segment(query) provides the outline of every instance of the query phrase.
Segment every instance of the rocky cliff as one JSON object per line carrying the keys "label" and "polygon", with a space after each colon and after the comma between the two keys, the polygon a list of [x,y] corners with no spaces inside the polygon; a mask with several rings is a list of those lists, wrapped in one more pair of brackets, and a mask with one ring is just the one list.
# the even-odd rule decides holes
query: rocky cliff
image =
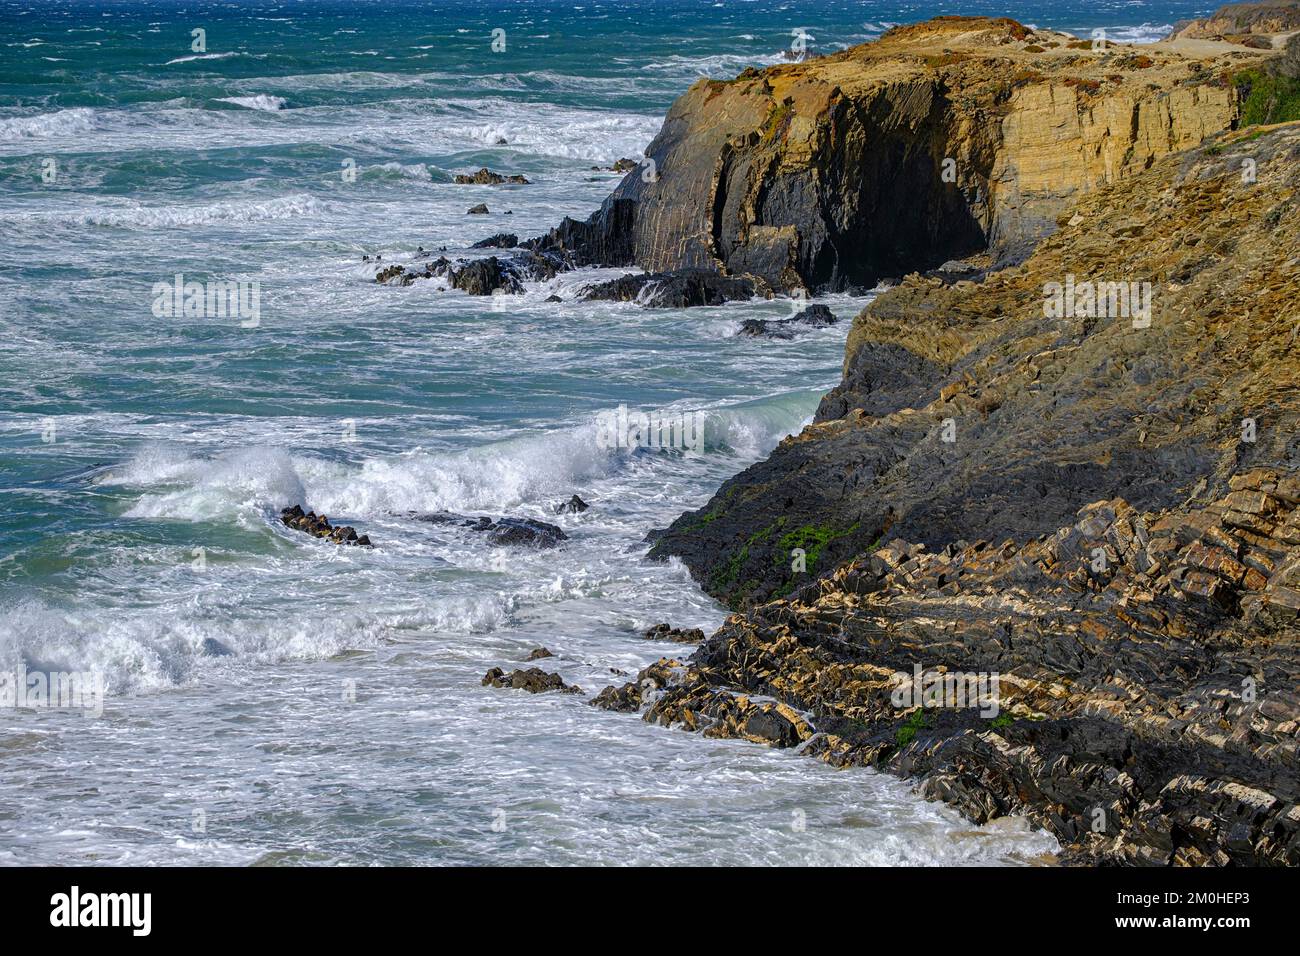
{"label": "rocky cliff", "polygon": [[1209,17],[1180,24],[1173,34],[1174,38],[1195,39],[1228,38],[1241,43],[1251,37],[1264,38],[1266,47],[1274,46],[1273,36],[1300,30],[1300,0],[1268,0],[1268,2],[1228,4],[1220,8]]}
{"label": "rocky cliff", "polygon": [[[972,282],[910,275],[862,312],[849,335],[843,382],[824,399],[815,423],[722,487],[715,499],[659,535],[653,554],[679,554],[711,593],[741,609],[687,663],[664,661],[597,700],[612,709],[643,709],[647,720],[799,749],[834,763],[868,764],[918,779],[923,793],[950,802],[976,821],[1023,813],[1058,836],[1072,861],[1172,864],[1300,863],[1300,347],[1300,195],[1300,123],[1230,132],[1081,197],[1027,260]],[[973,674],[1000,675],[998,715],[897,693]]]}
{"label": "rocky cliff", "polygon": [[[964,539],[1027,539],[1054,530],[1088,502],[1121,496],[1142,510],[1173,507],[1190,497],[1223,494],[1232,475],[1245,467],[1293,468],[1297,461],[1296,275],[1295,129],[1288,127],[1266,135],[1247,134],[1159,161],[1148,171],[1086,196],[1022,266],[995,272],[979,283],[912,276],[877,299],[856,319],[848,340],[843,382],[823,399],[815,424],[782,443],[771,456],[727,482],[705,509],[684,515],[657,539],[653,554],[679,554],[709,591],[735,608],[768,600],[893,536],[939,548]],[[1097,308],[1056,316],[1045,288],[1100,282],[1149,296],[1149,324],[1129,312],[1129,298],[1098,303]],[[803,551],[806,569],[793,570],[795,548]]]}
{"label": "rocky cliff", "polygon": [[1300,864],[1300,546],[1300,479],[1263,470],[1235,474],[1224,497],[1144,514],[1120,499],[1090,504],[1059,530],[1031,541],[961,543],[938,551],[896,541],[781,600],[733,617],[699,649],[689,665],[664,659],[621,688],[607,688],[594,703],[617,711],[644,708],[644,720],[720,736],[795,748],[838,766],[873,766],[918,780],[921,794],[946,801],[978,823],[1011,814],[1023,815],[1061,840],[1066,861],[1157,865]]}
{"label": "rocky cliff", "polygon": [[746,71],[732,81],[700,80],[674,104],[642,167],[629,173],[601,209],[586,222],[566,221],[538,244],[579,262],[640,267],[653,273],[696,268],[752,277],[776,290],[869,288],[884,279],[991,248],[995,259],[1015,262],[1055,227],[1056,216],[1080,195],[1143,170],[1160,157],[1189,147],[1235,124],[1239,94],[1226,77],[1257,54],[1227,47],[1193,55],[1168,47],[1105,46],[999,19],[946,17],[892,30],[878,41],[805,62]]}

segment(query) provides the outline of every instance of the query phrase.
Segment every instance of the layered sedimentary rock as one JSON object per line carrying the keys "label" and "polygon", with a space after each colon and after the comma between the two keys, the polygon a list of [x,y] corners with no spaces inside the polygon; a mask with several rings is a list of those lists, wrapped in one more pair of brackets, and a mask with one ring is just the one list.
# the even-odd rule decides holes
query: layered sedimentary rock
{"label": "layered sedimentary rock", "polygon": [[1173,34],[1173,38],[1192,39],[1227,38],[1237,40],[1252,36],[1266,36],[1271,41],[1273,35],[1300,30],[1300,0],[1268,0],[1268,2],[1228,4],[1220,8],[1209,17],[1180,24]]}
{"label": "layered sedimentary rock", "polygon": [[733,81],[700,80],[673,105],[642,166],[631,171],[599,211],[586,222],[567,220],[537,244],[579,263],[636,266],[655,273],[695,268],[751,277],[779,291],[872,287],[882,278],[928,267],[990,247],[1004,261],[1022,257],[1035,241],[1052,230],[1059,211],[1082,194],[1142,170],[1163,155],[1192,146],[1236,122],[1238,94],[1225,75],[1257,55],[1239,49],[1192,56],[1171,48],[1110,45],[1100,51],[1065,34],[1032,30],[1011,20],[948,17],[890,31],[879,41],[806,62],[746,71]]}
{"label": "layered sedimentary rock", "polygon": [[[1253,469],[1233,476],[1225,496],[1150,514],[1116,498],[1084,507],[1072,523],[1028,543],[980,541],[935,551],[899,540],[745,616],[735,615],[701,647],[690,665],[663,659],[625,686],[604,689],[594,703],[669,726],[800,749],[836,765],[869,765],[919,779],[921,793],[951,803],[976,822],[1020,814],[1057,835],[1067,860],[1151,864],[1300,864],[1300,477]],[[959,687],[973,692],[966,701],[944,695]]]}
{"label": "layered sedimentary rock", "polygon": [[[862,312],[848,337],[843,382],[823,400],[817,421],[658,536],[655,554],[679,554],[711,593],[741,609],[687,661],[662,660],[629,684],[605,689],[593,702],[664,724],[799,749],[838,765],[870,765],[916,779],[924,795],[949,802],[976,822],[1018,813],[1058,836],[1067,861],[1202,865],[1300,863],[1300,319],[1300,123],[1231,133],[1082,198],[1026,262],[973,281],[912,275]],[[997,679],[992,708],[951,696],[980,676]]]}
{"label": "layered sedimentary rock", "polygon": [[[773,598],[894,536],[938,548],[965,539],[1025,539],[1053,530],[1088,502],[1120,496],[1144,511],[1225,493],[1231,476],[1248,467],[1294,468],[1300,459],[1297,419],[1300,271],[1300,213],[1294,193],[1300,177],[1300,132],[1293,126],[1242,135],[1157,162],[1151,170],[1091,194],[1062,218],[1061,228],[1021,266],[992,273],[981,283],[911,276],[864,309],[849,334],[843,382],[824,399],[814,424],[780,444],[770,457],[725,483],[711,502],[658,534],[653,555],[679,555],[709,592],[735,608]],[[1070,315],[1055,317],[1045,289],[1088,284],[1104,291],[1092,312],[1076,301]],[[1149,317],[1127,313],[1149,295]]]}

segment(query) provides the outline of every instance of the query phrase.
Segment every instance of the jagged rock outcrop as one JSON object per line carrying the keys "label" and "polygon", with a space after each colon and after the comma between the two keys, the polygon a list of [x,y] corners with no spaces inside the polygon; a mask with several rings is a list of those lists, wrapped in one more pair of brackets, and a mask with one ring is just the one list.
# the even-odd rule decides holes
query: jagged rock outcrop
{"label": "jagged rock outcrop", "polygon": [[1026,543],[959,542],[938,551],[897,540],[780,600],[730,618],[686,664],[667,658],[642,671],[634,682],[601,691],[592,704],[629,713],[643,708],[646,721],[788,747],[838,765],[870,765],[919,780],[920,793],[952,804],[977,823],[1010,814],[1024,815],[1060,839],[1068,862],[1300,865],[1300,476],[1257,469],[1234,474],[1223,496],[1144,514],[1119,498],[1087,505],[1064,527]]}
{"label": "jagged rock outcrop", "polygon": [[507,674],[498,666],[489,670],[482,679],[481,685],[506,689],[522,689],[534,694],[555,691],[566,693],[582,693],[582,688],[565,683],[559,674],[546,672],[536,667],[515,670]]}
{"label": "jagged rock outcrop", "polygon": [[553,512],[557,514],[576,514],[588,511],[591,506],[575,493],[566,501],[558,503],[552,507]]}
{"label": "jagged rock outcrop", "polygon": [[1226,4],[1209,17],[1181,24],[1172,35],[1175,39],[1204,39],[1225,38],[1231,40],[1239,40],[1249,36],[1283,34],[1300,29],[1300,0],[1267,0],[1267,2]]}
{"label": "jagged rock outcrop", "polygon": [[332,526],[325,515],[318,515],[313,511],[306,511],[299,505],[283,508],[280,516],[282,524],[290,528],[339,544],[367,547],[373,547],[368,535],[358,535],[353,526]]}
{"label": "jagged rock outcrop", "polygon": [[484,167],[472,174],[458,174],[454,176],[454,183],[464,185],[498,185],[502,184],[521,185],[531,184],[529,180],[523,175],[502,175]]}
{"label": "jagged rock outcrop", "polygon": [[685,629],[672,627],[669,623],[664,622],[655,625],[643,632],[642,636],[646,639],[679,643],[698,643],[704,640],[705,636],[703,630],[699,628],[693,628]]}
{"label": "jagged rock outcrop", "polygon": [[772,298],[773,292],[764,280],[748,275],[724,276],[712,270],[691,268],[662,273],[631,274],[591,286],[585,290],[583,297],[588,300],[634,302],[649,308],[682,308],[720,305],[728,301],[747,300],[757,297]]}
{"label": "jagged rock outcrop", "polygon": [[788,319],[748,319],[743,322],[737,334],[745,336],[780,339],[793,339],[801,332],[836,324],[837,318],[826,305],[814,304],[800,311]]}
{"label": "jagged rock outcrop", "polygon": [[477,296],[522,294],[525,280],[542,281],[552,278],[571,266],[561,256],[529,249],[524,253],[508,256],[493,256],[485,258],[450,260],[443,255],[433,261],[418,255],[414,259],[423,265],[392,264],[377,272],[375,282],[382,284],[408,286],[418,280],[444,278],[452,288]]}
{"label": "jagged rock outcrop", "polygon": [[753,275],[777,291],[871,287],[883,278],[926,269],[989,247],[1004,261],[1022,258],[1036,241],[1053,230],[1059,212],[1084,193],[1141,171],[1163,155],[1195,145],[1236,122],[1239,93],[1223,75],[1260,57],[1240,49],[1193,55],[1174,48],[1110,45],[1102,52],[1065,34],[1036,31],[1007,19],[944,17],[890,31],[878,41],[805,62],[746,71],[732,81],[700,80],[673,105],[643,164],[628,174],[599,211],[586,222],[567,220],[536,244],[580,263],[640,267],[651,272],[706,269],[729,275]]}
{"label": "jagged rock outcrop", "polygon": [[412,512],[409,516],[433,524],[456,525],[473,532],[485,533],[490,543],[497,546],[527,546],[543,549],[554,547],[569,538],[559,526],[534,519],[506,516],[494,519],[486,516],[472,518],[450,512],[418,513]]}
{"label": "jagged rock outcrop", "polygon": [[[1248,467],[1295,469],[1300,463],[1300,321],[1293,311],[1300,294],[1300,125],[1233,134],[1213,144],[1156,162],[1151,170],[1084,197],[1026,263],[973,282],[915,276],[880,296],[856,319],[848,339],[843,382],[824,399],[814,424],[780,444],[770,457],[723,484],[713,501],[653,536],[652,556],[679,555],[709,593],[736,608],[776,598],[894,536],[937,549],[965,540],[1027,540],[1051,531],[1090,501],[1120,497],[1144,511],[1225,494],[1232,477]],[[1104,283],[1101,304],[1089,311],[1081,298],[1065,316],[1051,315],[1050,284]],[[1127,314],[1132,301],[1107,294],[1118,289],[1149,296],[1149,319]]]}

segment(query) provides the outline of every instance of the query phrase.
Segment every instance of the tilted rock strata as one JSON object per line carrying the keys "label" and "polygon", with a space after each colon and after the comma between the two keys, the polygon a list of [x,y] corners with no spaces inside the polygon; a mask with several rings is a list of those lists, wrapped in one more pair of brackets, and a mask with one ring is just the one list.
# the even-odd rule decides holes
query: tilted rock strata
{"label": "tilted rock strata", "polygon": [[[980,283],[911,277],[873,302],[855,321],[847,343],[844,381],[823,400],[816,423],[778,445],[770,457],[724,483],[713,500],[654,535],[654,556],[679,555],[709,593],[736,608],[778,597],[893,536],[939,548],[962,539],[1026,540],[1056,528],[1085,503],[1118,496],[1147,511],[1225,493],[1231,476],[1248,467],[1294,468],[1299,460],[1300,318],[1293,309],[1300,298],[1300,129],[1294,125],[1244,134],[1156,163],[1150,171],[1085,197],[1024,265],[994,273]],[[1150,327],[1134,328],[1134,317],[1046,317],[1044,288],[1072,276],[1078,281],[1151,282]]]}
{"label": "tilted rock strata", "polygon": [[1236,49],[1197,58],[1173,48],[1110,46],[1099,52],[1065,34],[1031,30],[1009,19],[944,17],[888,32],[881,40],[801,63],[746,71],[732,81],[700,80],[673,105],[642,166],[631,171],[597,213],[586,222],[567,220],[537,244],[581,263],[639,267],[651,272],[703,269],[757,277],[778,291],[862,287],[992,246],[1003,259],[1022,257],[1035,241],[1052,230],[1059,211],[1086,192],[1144,170],[1152,161],[1233,126],[1238,113],[1237,92],[1224,76],[1260,56]]}
{"label": "tilted rock strata", "polygon": [[[1091,503],[1069,525],[1028,543],[959,543],[937,552],[898,540],[781,600],[732,617],[686,663],[663,659],[622,688],[605,688],[592,703],[615,710],[645,709],[644,720],[801,750],[833,764],[873,766],[918,780],[921,793],[951,803],[976,823],[1015,813],[1052,832],[1064,844],[1066,861],[1201,865],[1300,864],[1300,477],[1255,469],[1235,475],[1220,499],[1144,514],[1120,499]],[[971,707],[924,707],[899,691],[913,686],[916,667],[933,674],[997,674],[997,716]]]}

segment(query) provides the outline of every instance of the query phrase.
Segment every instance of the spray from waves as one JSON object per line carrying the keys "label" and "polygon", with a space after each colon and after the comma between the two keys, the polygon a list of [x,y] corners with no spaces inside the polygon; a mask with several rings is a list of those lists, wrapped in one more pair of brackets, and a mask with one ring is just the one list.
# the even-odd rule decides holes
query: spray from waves
{"label": "spray from waves", "polygon": [[[312,505],[329,513],[366,515],[408,511],[506,511],[522,508],[542,509],[579,489],[599,489],[609,481],[617,482],[627,469],[662,466],[676,469],[681,449],[648,455],[646,449],[610,447],[594,414],[591,418],[564,428],[518,436],[449,455],[418,451],[398,456],[367,459],[359,474],[333,465],[309,464],[303,469],[303,482]],[[810,419],[821,391],[809,390],[703,412],[703,454],[751,460],[771,449],[781,438],[797,431]],[[671,416],[694,410],[679,404],[658,411]]]}
{"label": "spray from waves", "polygon": [[247,201],[225,201],[207,204],[154,206],[116,204],[84,209],[7,214],[2,218],[16,222],[50,222],[58,224],[150,229],[191,226],[230,222],[249,222],[290,219],[321,215],[328,212],[328,204],[304,192],[265,200]]}
{"label": "spray from waves", "polygon": [[296,464],[287,451],[268,447],[238,448],[210,458],[193,454],[171,445],[151,444],[140,450],[130,461],[99,476],[97,484],[157,489],[143,495],[123,516],[129,518],[165,518],[197,521],[243,519],[303,501],[307,495]]}
{"label": "spray from waves", "polygon": [[227,51],[229,52],[197,54],[175,58],[163,64],[167,66],[195,61],[220,60],[237,57],[253,57],[261,59],[265,58],[266,54],[250,54],[240,51]]}
{"label": "spray from waves", "polygon": [[782,395],[736,405],[713,411],[706,420],[705,433],[705,450],[728,451],[742,459],[756,459],[769,452],[780,440],[801,430],[811,419],[824,390],[812,389],[792,392]]}
{"label": "spray from waves", "polygon": [[268,606],[258,615],[241,614],[237,595],[243,583],[233,570],[228,580],[215,580],[210,591],[181,605],[135,601],[129,606],[60,609],[32,599],[7,608],[0,620],[0,672],[36,671],[102,674],[107,696],[162,690],[199,681],[207,671],[237,663],[266,664],[327,659],[344,651],[377,647],[398,631],[487,634],[508,624],[517,600],[509,595],[453,595],[429,602],[417,610],[375,612],[341,600],[332,606],[321,600],[314,586],[298,578],[284,579],[284,601],[313,607],[311,616],[285,615]]}
{"label": "spray from waves", "polygon": [[[1173,24],[1158,24],[1144,23],[1138,26],[1108,27],[1105,34],[1110,41],[1115,42],[1137,44],[1148,44],[1157,42],[1165,38],[1173,29]],[[1079,31],[1080,36],[1090,36],[1092,31]]]}
{"label": "spray from waves", "polygon": [[218,102],[228,103],[248,109],[266,112],[278,112],[286,106],[286,100],[282,97],[266,94],[257,94],[246,96],[235,96],[218,98]]}
{"label": "spray from waves", "polygon": [[428,182],[433,181],[433,175],[428,165],[424,163],[404,164],[395,161],[364,167],[360,170],[361,180],[384,180],[407,179]]}
{"label": "spray from waves", "polygon": [[741,54],[719,54],[697,57],[673,55],[661,61],[653,61],[644,66],[644,70],[684,77],[701,75],[717,78],[731,78],[743,69],[750,66],[759,67],[772,65],[786,60],[785,50],[775,54],[763,55]]}
{"label": "spray from waves", "polygon": [[[495,146],[503,141],[511,147],[542,155],[571,159],[611,161],[628,156],[639,156],[659,130],[663,118],[653,115],[525,105],[502,100],[473,105],[464,125],[452,125],[441,131],[450,138],[462,138],[470,145]],[[487,122],[474,122],[474,116],[487,114],[493,118]]]}
{"label": "spray from waves", "polygon": [[376,516],[394,512],[505,509],[558,494],[615,472],[619,462],[595,443],[595,424],[570,430],[556,430],[448,454],[416,450],[399,455],[368,458],[359,466],[289,453],[282,449],[262,446],[239,448],[209,457],[170,445],[148,445],[130,460],[98,477],[99,484],[140,489],[143,493],[125,513],[126,518],[202,521],[235,520],[245,524],[262,521],[285,506],[301,503],[329,514]]}
{"label": "spray from waves", "polygon": [[16,142],[21,140],[65,136],[88,132],[95,128],[97,116],[94,110],[82,107],[29,116],[0,119],[0,142]]}
{"label": "spray from waves", "polygon": [[[297,503],[331,515],[370,517],[412,511],[507,511],[520,508],[544,509],[550,502],[618,477],[629,467],[654,467],[658,460],[668,466],[683,449],[667,450],[661,460],[643,448],[609,447],[595,415],[565,427],[520,435],[453,452],[433,452],[418,448],[402,454],[368,457],[358,465],[304,455],[269,446],[243,447],[208,456],[175,445],[146,444],[129,460],[96,476],[96,484],[137,489],[142,493],[123,515],[127,518],[202,521],[236,521],[245,526],[263,525],[280,509]],[[721,456],[751,460],[771,449],[780,439],[799,430],[810,418],[821,392],[817,388],[714,409],[698,409],[681,403],[661,409],[633,409],[672,416],[698,411],[704,416],[702,454]]]}

